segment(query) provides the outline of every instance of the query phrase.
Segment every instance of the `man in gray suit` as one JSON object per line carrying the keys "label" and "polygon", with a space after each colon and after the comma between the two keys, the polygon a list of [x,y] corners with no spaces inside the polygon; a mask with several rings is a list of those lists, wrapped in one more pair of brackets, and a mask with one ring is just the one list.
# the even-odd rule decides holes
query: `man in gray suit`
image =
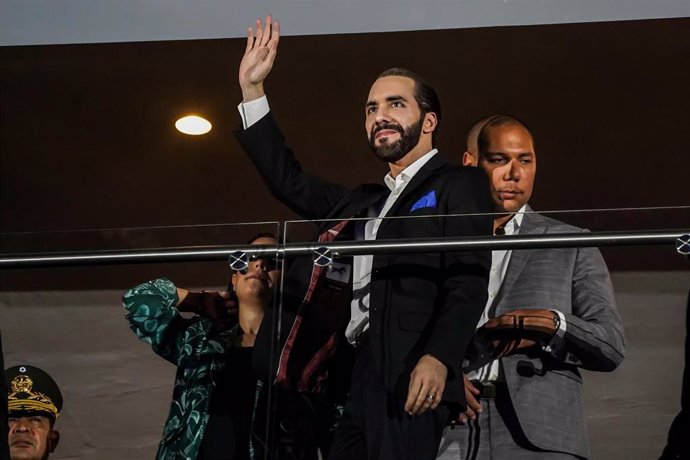
{"label": "man in gray suit", "polygon": [[[625,341],[621,321],[616,309],[609,274],[600,252],[595,248],[558,248],[551,249],[494,251],[487,305],[464,366],[468,410],[458,418],[458,425],[446,430],[439,452],[440,459],[534,459],[588,458],[590,454],[581,396],[582,381],[578,368],[599,371],[613,371],[623,359]],[[583,230],[533,212],[527,203],[531,195],[536,171],[536,157],[532,134],[524,123],[510,116],[498,115],[481,120],[471,131],[462,163],[481,167],[489,177],[497,214],[494,221],[494,234],[528,234],[575,233]]]}

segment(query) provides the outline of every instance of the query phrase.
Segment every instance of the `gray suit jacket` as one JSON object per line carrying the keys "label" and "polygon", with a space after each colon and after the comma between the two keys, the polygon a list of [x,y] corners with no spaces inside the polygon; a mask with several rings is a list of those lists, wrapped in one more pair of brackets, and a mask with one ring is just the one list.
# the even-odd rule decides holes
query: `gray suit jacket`
{"label": "gray suit jacket", "polygon": [[[564,314],[567,324],[566,333],[560,344],[551,351],[533,350],[501,359],[501,367],[518,420],[527,438],[539,448],[570,453],[584,457],[590,457],[587,432],[582,406],[581,390],[582,380],[578,368],[600,371],[613,371],[623,359],[625,342],[622,324],[615,305],[613,290],[607,268],[598,248],[557,248],[553,249],[514,250],[501,288],[492,306],[497,317],[514,309],[530,308],[558,310]],[[573,233],[586,231],[535,213],[525,213],[519,234]]]}

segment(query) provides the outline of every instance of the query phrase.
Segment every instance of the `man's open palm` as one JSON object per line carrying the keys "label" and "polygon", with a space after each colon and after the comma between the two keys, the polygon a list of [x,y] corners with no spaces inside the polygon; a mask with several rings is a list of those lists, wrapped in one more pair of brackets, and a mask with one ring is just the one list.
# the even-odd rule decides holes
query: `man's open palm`
{"label": "man's open palm", "polygon": [[252,27],[248,28],[246,49],[239,67],[239,82],[242,89],[244,103],[264,96],[263,83],[270,72],[276,57],[280,33],[280,26],[278,21],[273,22],[272,17],[268,14],[264,25],[259,18],[256,23],[256,32]]}

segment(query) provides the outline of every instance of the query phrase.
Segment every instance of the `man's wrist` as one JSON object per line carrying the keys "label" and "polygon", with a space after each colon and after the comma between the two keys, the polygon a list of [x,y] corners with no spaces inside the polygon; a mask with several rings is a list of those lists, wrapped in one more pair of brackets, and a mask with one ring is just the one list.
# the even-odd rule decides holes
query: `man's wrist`
{"label": "man's wrist", "polygon": [[420,358],[420,360],[424,358],[429,358],[433,360],[435,362],[442,365],[447,369],[448,369],[448,367],[445,363],[435,356],[431,354],[427,353]]}
{"label": "man's wrist", "polygon": [[250,85],[242,86],[242,91],[243,103],[250,102],[265,96],[265,92],[263,87],[263,83],[256,85]]}
{"label": "man's wrist", "polygon": [[561,322],[560,317],[556,311],[551,310],[552,315],[553,313],[554,330],[553,334],[555,335],[558,331],[560,328],[560,326]]}
{"label": "man's wrist", "polygon": [[543,350],[557,357],[558,358],[563,352],[564,338],[567,327],[567,322],[565,317],[562,312],[552,309],[551,311],[554,316],[554,326],[555,330],[548,341],[543,347]]}

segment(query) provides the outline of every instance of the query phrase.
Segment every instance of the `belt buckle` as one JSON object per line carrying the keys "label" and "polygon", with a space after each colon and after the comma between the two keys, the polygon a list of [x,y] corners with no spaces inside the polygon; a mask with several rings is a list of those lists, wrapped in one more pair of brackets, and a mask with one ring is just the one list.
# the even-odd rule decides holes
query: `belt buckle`
{"label": "belt buckle", "polygon": [[355,349],[360,349],[369,339],[369,331],[367,330],[360,333],[356,338],[355,336],[355,341],[354,345]]}
{"label": "belt buckle", "polygon": [[497,388],[496,384],[492,383],[483,383],[475,380],[471,382],[480,392],[478,396],[479,399],[496,399]]}
{"label": "belt buckle", "polygon": [[483,386],[480,394],[480,398],[487,399],[496,399],[497,390],[497,386],[494,384],[487,384]]}

